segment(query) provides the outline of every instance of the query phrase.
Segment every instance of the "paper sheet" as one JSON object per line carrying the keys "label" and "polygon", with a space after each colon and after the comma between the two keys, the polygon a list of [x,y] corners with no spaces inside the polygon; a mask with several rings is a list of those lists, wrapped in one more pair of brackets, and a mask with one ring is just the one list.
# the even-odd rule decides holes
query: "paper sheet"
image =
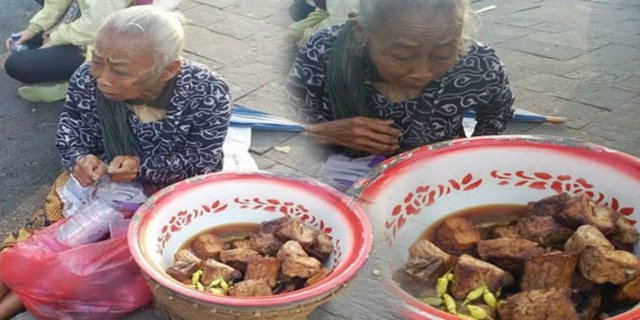
{"label": "paper sheet", "polygon": [[252,129],[247,127],[236,127],[230,126],[228,130],[226,138],[223,144],[224,159],[223,164],[223,171],[253,171],[258,170],[257,164],[249,152],[251,140]]}

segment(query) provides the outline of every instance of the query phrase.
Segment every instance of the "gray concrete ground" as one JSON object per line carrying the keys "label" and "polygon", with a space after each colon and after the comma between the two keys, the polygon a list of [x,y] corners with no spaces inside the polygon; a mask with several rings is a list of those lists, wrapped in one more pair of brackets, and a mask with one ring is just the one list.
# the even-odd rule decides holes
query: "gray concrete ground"
{"label": "gray concrete ground", "polygon": [[[498,8],[479,14],[480,27],[476,35],[477,40],[492,44],[506,64],[517,99],[515,106],[540,113],[568,117],[565,125],[512,123],[507,133],[543,134],[574,137],[640,156],[640,2],[632,0],[477,0],[471,4],[475,10],[495,4]],[[230,84],[236,103],[284,116],[288,115],[283,94],[288,65],[288,57],[283,36],[290,21],[286,10],[292,0],[188,0],[179,7],[188,18],[186,56],[204,63],[219,72]],[[39,205],[47,186],[59,170],[59,161],[52,141],[60,104],[33,104],[20,100],[15,92],[19,85],[0,72],[0,153],[0,187],[4,194],[0,199],[0,237],[21,224],[35,206]],[[254,132],[252,151],[261,169],[315,176],[319,164],[311,160],[319,158],[322,154],[302,135]],[[382,289],[371,271],[383,264],[375,254],[360,275],[340,297],[314,313],[313,319],[388,319],[392,317],[378,298]],[[0,0],[0,38],[4,39],[12,32],[21,30],[36,7],[33,3]],[[137,320],[154,318],[151,311],[147,310],[134,316]],[[291,152],[285,155],[272,148],[279,145],[291,146]],[[19,319],[28,319],[29,315],[22,315]]]}

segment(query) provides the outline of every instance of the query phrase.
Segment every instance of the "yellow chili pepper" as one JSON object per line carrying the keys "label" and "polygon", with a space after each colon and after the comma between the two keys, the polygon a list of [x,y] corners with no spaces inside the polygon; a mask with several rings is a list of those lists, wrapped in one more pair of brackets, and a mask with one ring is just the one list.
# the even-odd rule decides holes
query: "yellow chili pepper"
{"label": "yellow chili pepper", "polygon": [[195,284],[199,283],[200,278],[203,273],[203,270],[199,270],[195,272],[194,272],[191,279],[193,285],[197,285]]}
{"label": "yellow chili pepper", "polygon": [[482,308],[478,306],[471,305],[467,305],[466,307],[469,311],[472,317],[478,320],[483,320],[487,318],[487,314],[485,310]]}
{"label": "yellow chili pepper", "polygon": [[211,288],[210,291],[212,294],[220,296],[225,296],[226,294],[226,293],[223,289],[219,288]]}
{"label": "yellow chili pepper", "polygon": [[495,296],[487,289],[483,291],[483,299],[486,304],[492,308],[495,308],[497,303]]}
{"label": "yellow chili pepper", "polygon": [[477,319],[469,315],[463,314],[458,313],[458,314],[455,315],[464,320],[477,320]]}
{"label": "yellow chili pepper", "polygon": [[204,291],[204,285],[202,283],[198,282],[196,282],[196,288],[200,291]]}
{"label": "yellow chili pepper", "polygon": [[221,288],[225,290],[225,291],[229,289],[229,286],[227,282],[222,279],[221,278],[220,286]]}
{"label": "yellow chili pepper", "polygon": [[486,286],[481,286],[469,292],[466,297],[463,303],[463,305],[465,305],[472,301],[473,301],[481,297],[485,291]]}
{"label": "yellow chili pepper", "polygon": [[454,276],[451,272],[447,272],[449,273],[445,274],[446,279],[450,281],[453,281],[454,280]]}
{"label": "yellow chili pepper", "polygon": [[445,293],[444,292],[443,296],[445,304],[446,307],[448,312],[453,314],[457,314],[457,307],[455,301],[449,294]]}
{"label": "yellow chili pepper", "polygon": [[446,277],[441,277],[437,279],[436,286],[436,292],[438,297],[441,297],[446,293],[448,285],[448,281]]}
{"label": "yellow chili pepper", "polygon": [[222,279],[220,278],[218,278],[214,280],[208,285],[208,288],[212,288],[217,286],[220,285]]}

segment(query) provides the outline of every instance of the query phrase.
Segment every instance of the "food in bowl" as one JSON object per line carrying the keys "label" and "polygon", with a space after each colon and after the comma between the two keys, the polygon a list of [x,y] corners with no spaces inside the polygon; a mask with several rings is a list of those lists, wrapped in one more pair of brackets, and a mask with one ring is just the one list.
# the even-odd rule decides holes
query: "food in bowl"
{"label": "food in bowl", "polygon": [[511,205],[490,205],[475,207],[448,215],[430,226],[409,249],[409,261],[394,274],[394,279],[406,291],[425,303],[465,319],[539,319],[543,318],[566,319],[595,319],[617,308],[631,306],[640,302],[640,261],[632,252],[640,237],[636,228],[618,211],[595,203],[585,192],[570,196],[566,193],[548,197],[525,206]]}
{"label": "food in bowl", "polygon": [[257,224],[253,223],[245,223],[224,225],[207,230],[190,239],[174,256],[175,262],[165,270],[171,277],[195,290],[221,296],[242,296],[246,297],[265,296],[290,292],[315,284],[328,276],[332,272],[325,265],[334,248],[331,237],[324,231],[308,226],[296,218],[284,217]]}

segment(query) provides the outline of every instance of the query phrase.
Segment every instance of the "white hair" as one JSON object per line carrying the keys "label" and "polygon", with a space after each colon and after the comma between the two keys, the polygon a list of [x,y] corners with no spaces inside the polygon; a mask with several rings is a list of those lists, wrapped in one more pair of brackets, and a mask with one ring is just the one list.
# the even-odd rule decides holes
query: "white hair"
{"label": "white hair", "polygon": [[154,62],[157,71],[160,71],[173,61],[179,58],[182,53],[184,45],[184,17],[179,13],[153,5],[140,5],[127,8],[117,12],[111,15],[100,29],[97,38],[99,40],[106,36],[114,37],[131,41],[137,45],[149,45],[149,50],[157,57]]}

